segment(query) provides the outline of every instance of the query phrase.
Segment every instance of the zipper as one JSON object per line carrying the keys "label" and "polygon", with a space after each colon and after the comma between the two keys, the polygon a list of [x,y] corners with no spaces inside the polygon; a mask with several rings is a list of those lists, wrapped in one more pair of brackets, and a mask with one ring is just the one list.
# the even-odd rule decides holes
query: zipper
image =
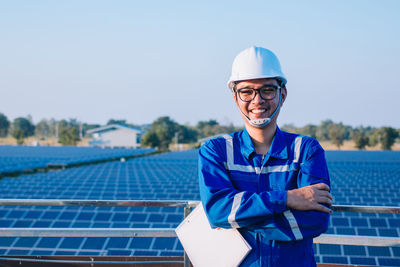
{"label": "zipper", "polygon": [[261,175],[263,167],[264,167],[263,163],[265,156],[265,154],[262,155],[260,170],[260,175]]}
{"label": "zipper", "polygon": [[263,153],[260,166],[260,170],[258,174],[257,173],[258,177],[257,188],[257,193],[260,193],[260,188],[261,178],[263,167],[263,163],[265,156]]}
{"label": "zipper", "polygon": [[[271,262],[271,258],[272,250],[271,252],[272,246],[271,245],[267,246],[270,248],[267,248],[265,243],[264,242],[266,241],[261,234],[257,233],[257,235],[259,242],[259,248],[260,262],[259,262],[261,266],[270,265],[269,263]],[[260,172],[258,175],[258,179],[257,190],[259,194],[261,186],[262,179],[261,181],[262,172],[264,165],[265,154],[263,154],[261,160],[260,168]],[[265,250],[268,249],[269,249],[269,255],[265,255]]]}

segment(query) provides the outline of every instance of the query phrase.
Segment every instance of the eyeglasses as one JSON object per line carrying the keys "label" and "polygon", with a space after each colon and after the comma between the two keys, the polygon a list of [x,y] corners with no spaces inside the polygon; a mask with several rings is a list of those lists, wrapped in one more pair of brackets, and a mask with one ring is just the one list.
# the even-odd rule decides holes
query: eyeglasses
{"label": "eyeglasses", "polygon": [[236,90],[236,92],[239,96],[240,99],[245,102],[250,102],[255,98],[256,92],[260,95],[262,99],[267,100],[271,100],[275,98],[277,94],[277,91],[282,88],[281,87],[274,85],[266,85],[258,89],[246,88],[244,88]]}

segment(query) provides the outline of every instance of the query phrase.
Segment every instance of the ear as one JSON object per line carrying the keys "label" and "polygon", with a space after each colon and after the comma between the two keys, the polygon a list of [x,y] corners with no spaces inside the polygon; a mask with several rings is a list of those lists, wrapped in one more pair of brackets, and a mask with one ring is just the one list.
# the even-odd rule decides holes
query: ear
{"label": "ear", "polygon": [[287,96],[287,91],[286,87],[283,87],[282,90],[282,97],[281,104],[283,104],[284,103]]}
{"label": "ear", "polygon": [[234,100],[236,104],[237,105],[238,105],[237,96],[236,92],[232,90],[232,95]]}

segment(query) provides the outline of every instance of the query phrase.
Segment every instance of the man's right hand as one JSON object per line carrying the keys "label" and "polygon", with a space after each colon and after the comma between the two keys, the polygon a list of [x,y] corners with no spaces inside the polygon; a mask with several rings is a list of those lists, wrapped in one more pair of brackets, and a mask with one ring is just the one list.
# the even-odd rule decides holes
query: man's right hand
{"label": "man's right hand", "polygon": [[323,183],[319,183],[317,184],[311,185],[300,188],[287,191],[287,206],[292,209],[301,210],[314,210],[329,213],[333,213],[330,209],[320,204],[325,204],[331,207],[332,203],[332,196],[329,192],[330,190],[329,186]]}

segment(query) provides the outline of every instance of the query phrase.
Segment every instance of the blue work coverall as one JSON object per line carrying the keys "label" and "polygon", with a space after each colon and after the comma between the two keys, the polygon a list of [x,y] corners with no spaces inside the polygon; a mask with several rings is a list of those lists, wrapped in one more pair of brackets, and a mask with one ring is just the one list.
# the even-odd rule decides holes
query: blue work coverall
{"label": "blue work coverall", "polygon": [[201,200],[210,223],[213,228],[237,228],[242,235],[250,245],[252,249],[239,266],[316,266],[312,245],[313,238],[326,231],[328,226],[329,214],[317,211],[303,211],[289,209],[286,205],[286,191],[322,182],[330,186],[329,176],[323,149],[316,140],[310,137],[293,134],[282,131],[278,128],[268,153],[264,156],[257,154],[247,131],[245,130],[209,140],[199,150],[199,180]]}

